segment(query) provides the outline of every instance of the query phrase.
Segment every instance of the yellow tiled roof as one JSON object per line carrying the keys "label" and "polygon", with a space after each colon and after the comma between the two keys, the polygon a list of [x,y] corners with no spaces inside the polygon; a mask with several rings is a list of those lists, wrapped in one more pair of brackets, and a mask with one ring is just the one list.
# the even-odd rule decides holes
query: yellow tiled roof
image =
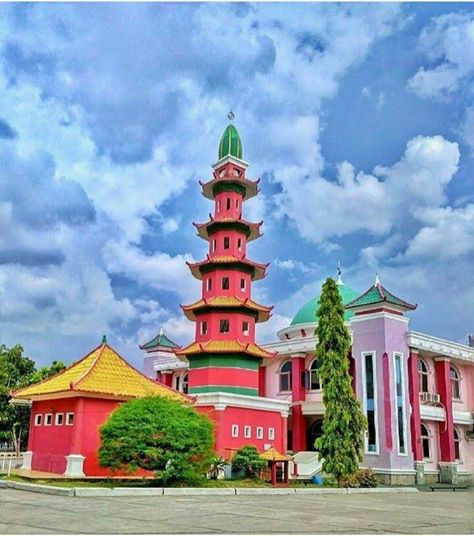
{"label": "yellow tiled roof", "polygon": [[102,344],[82,359],[57,375],[43,381],[19,390],[13,394],[13,398],[32,398],[43,395],[65,392],[86,392],[128,398],[151,396],[163,396],[180,400],[185,400],[184,396],[146,377],[127,362],[107,344]]}
{"label": "yellow tiled roof", "polygon": [[206,352],[226,353],[237,352],[244,352],[258,357],[267,358],[272,358],[275,354],[267,351],[255,344],[247,344],[236,341],[210,341],[201,343],[195,342],[182,349],[176,351],[176,355],[185,355]]}
{"label": "yellow tiled roof", "polygon": [[244,257],[226,256],[216,256],[194,263],[187,262],[187,264],[196,279],[202,279],[202,274],[200,270],[201,267],[215,263],[221,263],[225,264],[236,263],[242,263],[254,268],[254,271],[252,275],[252,280],[256,281],[265,277],[265,273],[268,263],[266,264],[258,263]]}

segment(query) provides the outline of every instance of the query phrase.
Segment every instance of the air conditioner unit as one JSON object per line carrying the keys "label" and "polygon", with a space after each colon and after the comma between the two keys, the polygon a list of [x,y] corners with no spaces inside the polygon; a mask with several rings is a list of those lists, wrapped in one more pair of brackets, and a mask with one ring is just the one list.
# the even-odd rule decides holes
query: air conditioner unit
{"label": "air conditioner unit", "polygon": [[440,402],[440,395],[438,394],[426,392],[421,392],[420,395],[420,401],[427,404],[439,404]]}

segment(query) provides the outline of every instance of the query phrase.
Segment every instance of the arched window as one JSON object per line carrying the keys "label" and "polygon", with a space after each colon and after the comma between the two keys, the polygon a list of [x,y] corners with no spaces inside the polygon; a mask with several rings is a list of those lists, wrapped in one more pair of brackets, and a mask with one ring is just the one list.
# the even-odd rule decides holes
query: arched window
{"label": "arched window", "polygon": [[182,391],[184,394],[188,394],[188,373],[187,373],[183,375],[182,380]]}
{"label": "arched window", "polygon": [[318,360],[319,359],[314,359],[311,364],[310,369],[310,390],[314,391],[315,390],[320,390],[321,388],[321,384],[319,376],[319,368],[320,364]]}
{"label": "arched window", "polygon": [[418,359],[418,364],[419,384],[419,388],[420,392],[428,392],[428,368],[426,364],[422,359]]}
{"label": "arched window", "polygon": [[455,456],[455,460],[458,461],[460,460],[460,436],[456,428],[454,428],[454,444]]}
{"label": "arched window", "polygon": [[280,367],[280,391],[291,391],[292,387],[292,365],[291,361],[287,361]]}
{"label": "arched window", "polygon": [[454,366],[451,365],[450,369],[451,389],[452,394],[452,398],[456,399],[460,399],[460,379],[459,374],[457,370]]}
{"label": "arched window", "polygon": [[423,454],[423,458],[426,459],[430,459],[431,457],[430,446],[430,437],[429,432],[426,426],[422,424],[421,425],[421,435]]}

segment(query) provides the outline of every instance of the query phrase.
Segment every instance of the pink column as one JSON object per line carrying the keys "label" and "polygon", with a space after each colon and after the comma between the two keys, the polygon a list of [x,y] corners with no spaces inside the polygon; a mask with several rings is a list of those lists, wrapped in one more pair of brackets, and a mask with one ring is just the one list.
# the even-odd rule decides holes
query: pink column
{"label": "pink column", "polygon": [[451,382],[450,375],[450,363],[449,358],[435,358],[435,364],[436,386],[437,391],[440,396],[441,403],[445,410],[446,415],[445,422],[439,423],[440,461],[445,462],[455,462],[454,433],[454,428],[452,402]]}
{"label": "pink column", "polygon": [[260,365],[258,373],[258,388],[259,396],[261,397],[265,397],[266,395],[266,367],[262,365]]}
{"label": "pink column", "polygon": [[423,461],[423,456],[421,434],[421,424],[420,405],[419,384],[418,361],[418,353],[410,349],[408,364],[409,394],[410,403],[412,410],[410,418],[410,426],[414,461]]}
{"label": "pink column", "polygon": [[286,453],[288,449],[287,438],[288,440],[288,420],[287,416],[282,414],[282,424],[281,428],[282,432],[281,447],[281,451],[282,453]]}
{"label": "pink column", "polygon": [[384,422],[385,440],[386,450],[391,451],[393,447],[391,419],[392,419],[391,402],[391,395],[392,391],[390,381],[390,368],[389,357],[386,351],[383,355],[383,361],[382,365],[383,369],[384,405]]}
{"label": "pink column", "polygon": [[302,375],[304,370],[305,362],[304,357],[298,356],[293,356],[292,359],[292,437],[293,442],[292,450],[297,451],[306,450],[307,446],[306,431],[306,421],[302,411],[301,402],[304,401],[306,396],[304,386],[302,383]]}
{"label": "pink column", "polygon": [[83,436],[84,414],[84,398],[78,398],[75,405],[74,412],[74,420],[72,436],[71,443],[70,454],[82,454],[82,440]]}

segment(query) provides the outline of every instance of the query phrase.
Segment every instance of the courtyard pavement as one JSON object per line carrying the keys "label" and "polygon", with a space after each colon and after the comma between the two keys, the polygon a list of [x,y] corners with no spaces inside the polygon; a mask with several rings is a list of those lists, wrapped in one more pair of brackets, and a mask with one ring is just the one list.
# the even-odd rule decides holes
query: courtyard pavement
{"label": "courtyard pavement", "polygon": [[0,489],[0,534],[115,533],[127,534],[160,533],[400,533],[423,534],[474,534],[474,490],[457,492],[443,491],[402,494],[337,495],[263,496],[179,496],[100,498],[59,497],[10,489]]}

